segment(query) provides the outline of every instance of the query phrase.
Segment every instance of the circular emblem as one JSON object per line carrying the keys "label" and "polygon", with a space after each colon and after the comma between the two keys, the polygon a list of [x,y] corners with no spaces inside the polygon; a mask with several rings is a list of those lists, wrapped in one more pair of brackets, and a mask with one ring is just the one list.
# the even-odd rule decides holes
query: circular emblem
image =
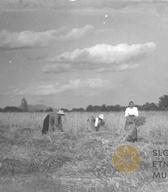
{"label": "circular emblem", "polygon": [[130,172],[136,170],[139,165],[140,159],[139,152],[135,146],[126,144],[122,144],[124,145],[119,145],[112,155],[112,161],[113,165],[118,171],[123,172]]}

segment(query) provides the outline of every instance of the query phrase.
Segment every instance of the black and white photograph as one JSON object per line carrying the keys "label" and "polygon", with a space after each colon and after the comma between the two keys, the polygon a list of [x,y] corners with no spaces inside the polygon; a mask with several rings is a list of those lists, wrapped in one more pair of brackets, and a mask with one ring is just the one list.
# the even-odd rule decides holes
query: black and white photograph
{"label": "black and white photograph", "polygon": [[0,192],[152,192],[168,192],[168,0],[0,0]]}

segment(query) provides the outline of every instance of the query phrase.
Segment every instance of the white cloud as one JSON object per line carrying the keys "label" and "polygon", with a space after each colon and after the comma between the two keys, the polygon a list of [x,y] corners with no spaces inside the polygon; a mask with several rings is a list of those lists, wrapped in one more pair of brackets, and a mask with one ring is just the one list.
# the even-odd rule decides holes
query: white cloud
{"label": "white cloud", "polygon": [[61,41],[62,39],[62,41],[67,40],[78,39],[91,32],[95,29],[94,28],[92,25],[87,25],[81,28],[74,28],[69,32],[65,35],[59,37]]}
{"label": "white cloud", "polygon": [[62,84],[63,83],[57,83],[45,84],[30,86],[25,89],[19,90],[15,93],[18,95],[52,95],[63,92],[70,90],[68,91],[82,89],[89,89],[93,90],[97,89],[110,87],[110,83],[108,80],[104,80],[99,78],[94,78],[92,79],[86,79],[80,80],[82,79],[77,79],[71,80],[66,83]]}
{"label": "white cloud", "polygon": [[139,66],[139,64],[130,64],[132,65],[127,64],[124,64],[120,65],[117,69],[120,71],[124,71],[128,69],[133,69]]}
{"label": "white cloud", "polygon": [[59,73],[63,72],[81,70],[79,69],[86,70],[94,70],[98,72],[102,72],[103,71],[112,69],[115,70],[124,70],[138,66],[136,62],[142,59],[143,59],[148,55],[155,50],[156,46],[157,45],[153,42],[147,42],[149,43],[139,44],[134,44],[130,45],[126,44],[111,45],[107,44],[98,44],[89,48],[77,49],[71,52],[65,52],[55,57],[50,59],[51,64],[50,65],[46,65],[44,69],[42,70],[45,72],[51,72]]}
{"label": "white cloud", "polygon": [[0,48],[2,49],[6,49],[25,48],[29,48],[39,46],[46,46],[56,41],[65,41],[78,39],[89,33],[94,30],[94,27],[91,25],[86,25],[86,26],[79,28],[74,28],[69,31],[66,30],[66,28],[62,28],[57,30],[51,30],[40,32],[29,31],[15,32],[10,32],[5,30],[0,32]]}

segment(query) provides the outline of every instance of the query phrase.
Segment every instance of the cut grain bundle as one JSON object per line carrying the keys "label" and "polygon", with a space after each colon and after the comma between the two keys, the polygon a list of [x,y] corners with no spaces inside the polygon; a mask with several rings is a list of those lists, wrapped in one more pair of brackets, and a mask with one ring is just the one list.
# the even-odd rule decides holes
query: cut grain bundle
{"label": "cut grain bundle", "polygon": [[138,128],[139,127],[145,124],[146,122],[146,118],[142,116],[138,116],[140,117],[136,117],[135,120],[135,124]]}
{"label": "cut grain bundle", "polygon": [[145,124],[146,120],[146,118],[142,116],[135,117],[131,116],[128,116],[126,120],[126,125],[133,124],[135,124],[136,127],[139,127]]}
{"label": "cut grain bundle", "polygon": [[58,169],[59,168],[63,166],[63,164],[64,164],[71,161],[72,159],[70,157],[61,155],[52,156],[48,156],[47,155],[43,156],[40,156],[33,159],[32,160],[30,164],[29,171],[29,173],[38,172],[56,172]]}

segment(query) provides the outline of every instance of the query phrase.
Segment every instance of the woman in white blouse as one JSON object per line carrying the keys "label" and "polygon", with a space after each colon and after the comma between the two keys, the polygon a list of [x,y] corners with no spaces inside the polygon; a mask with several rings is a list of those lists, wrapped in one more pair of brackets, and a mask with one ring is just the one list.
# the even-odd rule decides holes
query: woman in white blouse
{"label": "woman in white blouse", "polygon": [[126,140],[132,142],[138,141],[137,140],[137,128],[135,124],[136,117],[140,116],[139,115],[138,108],[134,106],[134,102],[132,101],[130,101],[129,104],[130,105],[126,108],[125,113],[126,121],[125,125],[125,129],[128,133]]}
{"label": "woman in white blouse", "polygon": [[132,116],[133,116],[137,117],[139,114],[137,107],[134,106],[134,102],[132,101],[130,101],[129,104],[130,105],[126,108],[125,113],[125,117]]}

